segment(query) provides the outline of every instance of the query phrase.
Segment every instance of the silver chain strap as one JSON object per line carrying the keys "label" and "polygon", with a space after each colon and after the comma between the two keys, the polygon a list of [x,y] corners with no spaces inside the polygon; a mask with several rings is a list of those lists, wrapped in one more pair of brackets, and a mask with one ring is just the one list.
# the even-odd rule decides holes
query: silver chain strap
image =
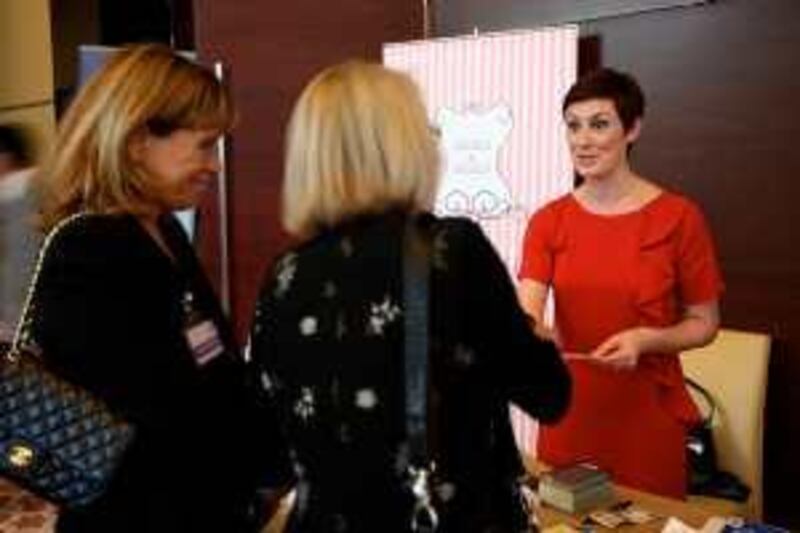
{"label": "silver chain strap", "polygon": [[6,355],[6,359],[12,363],[16,361],[21,353],[22,346],[29,344],[31,339],[31,319],[30,315],[36,290],[38,285],[38,281],[47,251],[58,233],[75,220],[88,216],[88,213],[80,212],[66,217],[59,221],[50,231],[45,238],[38,252],[37,259],[31,277],[22,311],[18,322],[15,329],[15,332],[11,346]]}

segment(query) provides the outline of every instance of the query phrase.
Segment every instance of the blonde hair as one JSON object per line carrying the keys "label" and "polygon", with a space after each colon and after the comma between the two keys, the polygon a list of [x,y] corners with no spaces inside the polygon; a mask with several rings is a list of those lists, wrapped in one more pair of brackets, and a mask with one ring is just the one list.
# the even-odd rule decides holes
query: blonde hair
{"label": "blonde hair", "polygon": [[328,68],[316,76],[304,90],[296,104],[288,127],[282,212],[284,226],[289,233],[306,237],[355,215],[398,207],[413,211],[431,208],[438,181],[438,151],[418,89],[409,77],[376,64],[351,61]]}
{"label": "blonde hair", "polygon": [[100,213],[130,213],[141,215],[159,213],[161,195],[160,185],[131,160],[129,146],[133,135],[146,133],[158,136],[166,136],[178,129],[210,129],[222,132],[229,130],[235,117],[229,92],[210,71],[190,61],[164,45],[148,44],[125,47],[113,55],[93,76],[77,95],[61,122],[53,149],[36,176],[40,201],[40,223],[46,229],[72,213],[83,210]]}

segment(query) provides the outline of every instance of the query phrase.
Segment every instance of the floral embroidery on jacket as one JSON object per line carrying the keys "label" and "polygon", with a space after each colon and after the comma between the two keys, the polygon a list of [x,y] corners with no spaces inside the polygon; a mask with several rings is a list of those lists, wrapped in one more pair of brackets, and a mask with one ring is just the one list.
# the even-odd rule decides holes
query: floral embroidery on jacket
{"label": "floral embroidery on jacket", "polygon": [[359,408],[365,410],[372,410],[378,405],[378,397],[376,391],[371,388],[364,388],[357,391],[355,395],[355,405]]}
{"label": "floral embroidery on jacket", "polygon": [[367,333],[373,335],[383,335],[386,325],[396,320],[401,311],[398,305],[394,303],[389,295],[386,295],[383,301],[379,304],[373,303],[370,306],[370,314],[367,325]]}
{"label": "floral embroidery on jacket", "polygon": [[352,240],[347,237],[342,238],[340,245],[342,253],[344,256],[348,258],[352,256],[354,251],[354,246]]}
{"label": "floral embroidery on jacket", "polygon": [[289,253],[282,257],[279,261],[276,268],[275,285],[274,296],[281,299],[289,290],[296,273],[297,267],[297,258],[295,253]]}
{"label": "floral embroidery on jacket", "polygon": [[260,383],[263,391],[269,394],[273,393],[275,389],[275,385],[274,382],[266,371],[262,371],[260,374]]}
{"label": "floral embroidery on jacket", "polygon": [[300,392],[300,398],[295,402],[294,409],[294,413],[304,422],[308,422],[316,413],[316,404],[313,392],[310,387],[303,387]]}
{"label": "floral embroidery on jacket", "polygon": [[335,297],[339,293],[335,283],[331,281],[327,281],[323,286],[322,293],[323,297],[330,299]]}
{"label": "floral embroidery on jacket", "polygon": [[318,330],[318,322],[316,317],[311,316],[307,316],[302,318],[299,324],[299,329],[302,335],[307,336],[311,336],[316,334]]}
{"label": "floral embroidery on jacket", "polygon": [[337,340],[341,340],[345,336],[347,332],[347,327],[344,315],[340,313],[337,317],[335,329],[335,333]]}
{"label": "floral embroidery on jacket", "polygon": [[[404,343],[404,263],[406,218],[388,214],[352,219],[309,240],[279,262],[268,290],[261,294],[264,303],[256,318],[262,327],[254,330],[253,359],[266,370],[264,387],[279,407],[279,419],[293,448],[298,483],[294,517],[300,531],[376,531],[396,533],[407,530],[407,522],[387,524],[388,514],[406,510],[406,498],[395,501],[397,478],[407,476],[411,453],[405,433]],[[548,411],[547,399],[537,396],[537,384],[559,378],[548,365],[559,356],[536,343],[525,321],[517,319],[518,305],[508,278],[501,276],[490,244],[474,224],[460,220],[438,220],[425,214],[418,220],[430,247],[430,356],[432,383],[432,405],[442,406],[442,460],[435,490],[438,502],[465,501],[463,523],[475,524],[475,531],[487,531],[495,510],[484,507],[484,496],[499,490],[485,481],[516,478],[519,458],[507,420],[508,386],[532,407]],[[504,344],[503,365],[497,364],[493,345],[510,338],[521,341]],[[507,509],[506,492],[497,493],[498,504]],[[456,485],[448,482],[455,471],[463,472]],[[456,529],[442,528],[443,532],[454,533]],[[499,320],[485,320],[488,313]],[[462,410],[449,407],[470,406]]]}
{"label": "floral embroidery on jacket", "polygon": [[455,345],[453,353],[453,360],[459,365],[463,367],[468,367],[474,364],[476,360],[476,356],[475,352],[471,349],[459,343]]}

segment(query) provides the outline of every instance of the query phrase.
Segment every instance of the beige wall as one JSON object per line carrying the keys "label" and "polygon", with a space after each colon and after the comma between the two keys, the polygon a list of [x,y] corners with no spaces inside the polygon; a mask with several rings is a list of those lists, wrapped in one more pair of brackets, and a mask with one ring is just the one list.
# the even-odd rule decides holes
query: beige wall
{"label": "beige wall", "polygon": [[40,154],[53,137],[55,126],[53,103],[53,73],[49,0],[0,0],[0,123],[20,122],[30,130],[36,143],[36,152]]}

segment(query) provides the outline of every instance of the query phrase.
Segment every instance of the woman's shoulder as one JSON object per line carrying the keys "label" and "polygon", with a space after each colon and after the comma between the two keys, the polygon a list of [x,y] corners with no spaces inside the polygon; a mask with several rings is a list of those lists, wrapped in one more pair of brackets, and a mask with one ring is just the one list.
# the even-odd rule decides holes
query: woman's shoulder
{"label": "woman's shoulder", "polygon": [[644,210],[650,219],[657,222],[653,226],[660,226],[665,230],[673,231],[679,228],[704,222],[704,216],[698,203],[689,197],[677,192],[664,189],[659,196],[648,205]]}
{"label": "woman's shoulder", "polygon": [[[386,256],[386,247],[391,239],[399,246],[402,239],[406,218],[388,215],[384,217],[377,217],[330,229],[309,239],[286,248],[274,257],[268,270],[268,276],[288,276],[287,272],[293,272],[300,263],[319,265],[334,262],[336,258],[344,258],[365,255],[374,255],[376,249],[381,257]],[[434,247],[451,250],[473,245],[477,242],[486,242],[487,238],[478,224],[470,219],[459,217],[442,217],[429,213],[421,213],[415,217],[415,223],[418,228],[430,236]]]}
{"label": "woman's shoulder", "polygon": [[430,233],[434,242],[434,246],[444,246],[451,247],[455,245],[470,243],[477,241],[484,241],[487,239],[478,223],[470,219],[462,217],[437,217],[433,215],[428,215],[426,222]]}
{"label": "woman's shoulder", "polygon": [[569,192],[557,197],[546,201],[534,211],[534,216],[553,216],[558,215],[572,208],[575,201],[572,192]]}
{"label": "woman's shoulder", "polygon": [[434,218],[431,224],[431,250],[432,264],[437,270],[454,272],[459,269],[458,265],[465,267],[469,265],[493,263],[499,258],[494,246],[479,224],[471,219],[455,217]]}
{"label": "woman's shoulder", "polygon": [[662,189],[659,195],[650,203],[651,211],[656,214],[662,216],[682,216],[691,212],[699,212],[700,209],[697,203],[689,197],[681,193],[667,189]]}
{"label": "woman's shoulder", "polygon": [[138,224],[134,216],[126,214],[110,214],[78,213],[64,218],[50,229],[50,234],[77,239],[114,238],[132,234],[136,231]]}
{"label": "woman's shoulder", "polygon": [[531,220],[548,221],[555,221],[559,220],[570,213],[574,208],[576,204],[573,194],[569,192],[553,199],[547,201],[541,206],[534,211]]}
{"label": "woman's shoulder", "polygon": [[68,254],[71,258],[82,258],[86,260],[97,257],[113,258],[125,256],[136,247],[141,229],[135,218],[131,215],[80,214],[64,218],[52,228],[45,237],[45,241],[53,250],[57,250],[56,255]]}
{"label": "woman's shoulder", "polygon": [[564,220],[572,214],[576,212],[576,202],[571,192],[546,202],[534,211],[529,220],[527,233],[529,236],[533,234],[541,236],[553,236],[562,234],[565,228]]}
{"label": "woman's shoulder", "polygon": [[421,220],[434,231],[450,230],[451,231],[471,233],[469,232],[480,231],[480,227],[476,222],[469,218],[453,216],[445,216],[441,217],[431,214],[427,214],[422,216]]}
{"label": "woman's shoulder", "polygon": [[487,238],[478,224],[470,219],[462,217],[439,216],[429,212],[415,214],[393,212],[378,216],[364,218],[352,223],[333,228],[309,240],[292,247],[277,256],[273,263],[279,270],[285,270],[286,266],[299,262],[319,264],[334,257],[345,257],[357,255],[372,255],[378,250],[381,257],[385,257],[390,240],[400,247],[407,222],[412,218],[415,226],[431,239],[434,248],[453,251],[465,246],[472,246],[477,242],[486,242]]}
{"label": "woman's shoulder", "polygon": [[643,234],[643,245],[652,244],[670,238],[677,238],[686,231],[705,224],[702,212],[698,204],[693,200],[682,194],[665,189],[652,201],[646,206],[643,212],[646,216],[646,225]]}
{"label": "woman's shoulder", "polygon": [[133,217],[98,215],[87,215],[64,219],[51,230],[43,242],[40,258],[40,272],[45,292],[52,295],[52,291],[64,291],[74,298],[89,298],[89,294],[112,298],[118,297],[120,290],[136,292],[145,284],[154,282],[150,270],[143,267],[141,238],[136,235],[137,222]]}

